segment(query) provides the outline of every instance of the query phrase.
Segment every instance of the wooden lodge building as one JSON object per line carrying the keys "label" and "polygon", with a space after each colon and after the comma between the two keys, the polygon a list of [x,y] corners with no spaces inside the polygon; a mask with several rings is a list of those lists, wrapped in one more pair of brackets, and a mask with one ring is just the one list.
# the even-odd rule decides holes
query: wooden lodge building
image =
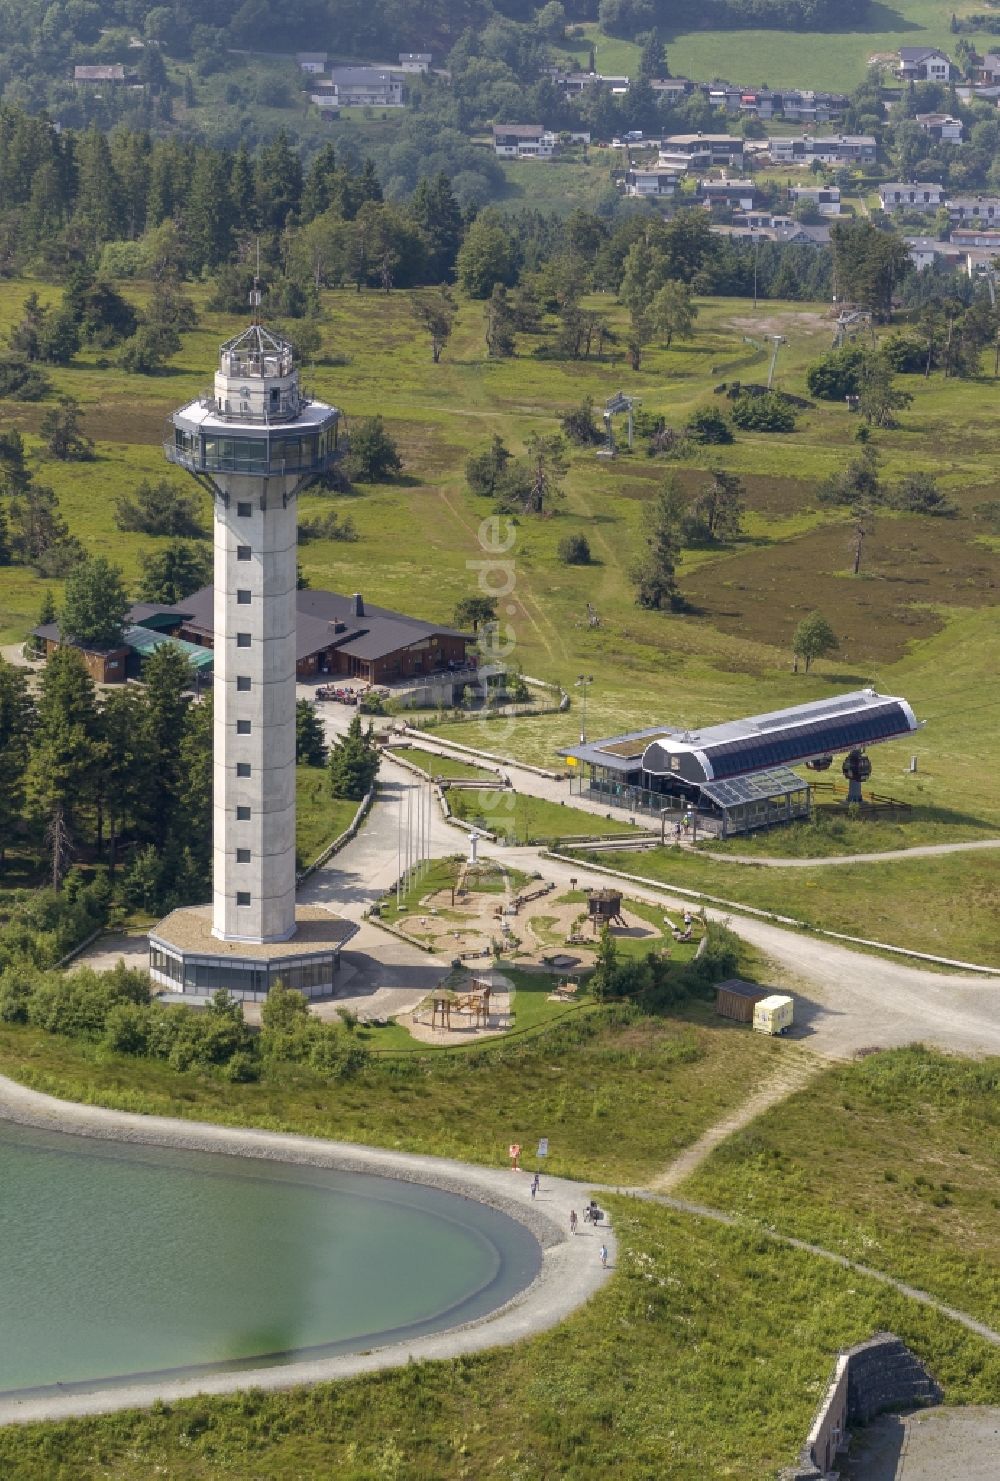
{"label": "wooden lodge building", "polygon": [[[474,636],[366,603],[360,594],[345,596],[324,590],[303,589],[297,593],[296,674],[301,681],[315,677],[344,676],[380,685],[403,682],[475,667],[475,658],[469,652]],[[213,641],[213,587],[204,588],[185,601],[177,636],[190,643],[211,648]]]}
{"label": "wooden lodge building", "polygon": [[[418,683],[423,679],[447,680],[454,674],[456,685],[467,682],[477,666],[473,635],[366,604],[361,595],[344,596],[328,591],[307,589],[297,592],[296,677],[301,680],[339,676],[375,684]],[[214,591],[209,585],[175,606],[140,602],[128,611],[123,643],[111,646],[68,640],[81,652],[91,677],[100,684],[120,683],[139,675],[142,659],[165,641],[180,646],[197,672],[206,676],[211,672],[214,637]],[[48,656],[65,641],[56,622],[36,628],[34,634]]]}

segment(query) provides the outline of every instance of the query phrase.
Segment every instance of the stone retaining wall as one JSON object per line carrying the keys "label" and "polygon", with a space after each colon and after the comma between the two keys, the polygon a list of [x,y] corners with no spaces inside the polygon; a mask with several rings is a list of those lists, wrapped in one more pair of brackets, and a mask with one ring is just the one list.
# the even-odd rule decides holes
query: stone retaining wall
{"label": "stone retaining wall", "polygon": [[873,1338],[841,1353],[796,1465],[782,1471],[780,1481],[822,1481],[834,1465],[837,1452],[846,1447],[848,1428],[866,1424],[877,1415],[887,1411],[909,1410],[941,1402],[942,1391],[920,1361],[900,1339],[890,1333],[877,1333]]}

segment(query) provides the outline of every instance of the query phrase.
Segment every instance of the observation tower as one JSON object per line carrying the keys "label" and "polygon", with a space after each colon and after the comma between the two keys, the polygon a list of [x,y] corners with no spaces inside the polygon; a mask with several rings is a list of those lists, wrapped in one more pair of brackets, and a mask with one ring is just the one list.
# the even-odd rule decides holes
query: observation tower
{"label": "observation tower", "polygon": [[[340,946],[351,926],[326,912],[295,906],[297,495],[337,457],[340,411],[302,393],[293,345],[255,320],[259,296],[254,290],[254,323],[221,347],[213,389],[173,413],[164,452],[169,461],[189,472],[212,496],[214,518],[213,905],[173,911],[151,936],[151,972],[159,985],[200,995],[224,986],[239,997],[261,998],[277,978],[312,995],[331,991]],[[338,928],[322,962],[311,960],[325,924]]]}

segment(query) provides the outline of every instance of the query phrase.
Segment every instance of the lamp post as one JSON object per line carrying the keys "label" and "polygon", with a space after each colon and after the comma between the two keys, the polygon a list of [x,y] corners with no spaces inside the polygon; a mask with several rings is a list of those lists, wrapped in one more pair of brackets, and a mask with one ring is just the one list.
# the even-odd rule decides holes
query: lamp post
{"label": "lamp post", "polygon": [[580,687],[582,691],[582,716],[581,720],[580,745],[586,744],[586,708],[587,690],[593,681],[593,676],[589,675],[580,674],[576,681],[576,687]]}

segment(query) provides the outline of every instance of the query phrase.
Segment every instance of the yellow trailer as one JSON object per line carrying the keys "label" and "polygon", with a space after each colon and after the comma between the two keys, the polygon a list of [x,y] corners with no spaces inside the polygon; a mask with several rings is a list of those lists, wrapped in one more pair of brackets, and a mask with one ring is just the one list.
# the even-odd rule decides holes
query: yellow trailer
{"label": "yellow trailer", "polygon": [[794,1017],[794,1006],[792,997],[782,995],[770,995],[755,1004],[753,1014],[753,1030],[770,1035],[779,1035],[791,1027]]}

